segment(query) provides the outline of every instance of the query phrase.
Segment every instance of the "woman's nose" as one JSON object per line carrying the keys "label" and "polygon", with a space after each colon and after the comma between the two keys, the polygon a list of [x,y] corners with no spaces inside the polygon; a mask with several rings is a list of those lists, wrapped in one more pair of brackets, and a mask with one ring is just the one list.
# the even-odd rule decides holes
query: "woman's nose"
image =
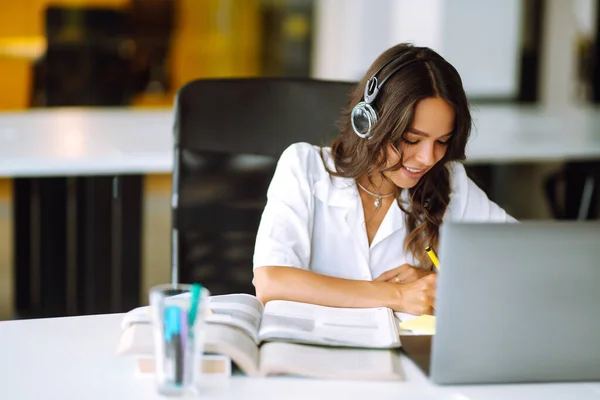
{"label": "woman's nose", "polygon": [[428,167],[432,166],[435,162],[435,156],[434,145],[426,144],[424,144],[418,153],[417,157],[419,162],[424,166]]}

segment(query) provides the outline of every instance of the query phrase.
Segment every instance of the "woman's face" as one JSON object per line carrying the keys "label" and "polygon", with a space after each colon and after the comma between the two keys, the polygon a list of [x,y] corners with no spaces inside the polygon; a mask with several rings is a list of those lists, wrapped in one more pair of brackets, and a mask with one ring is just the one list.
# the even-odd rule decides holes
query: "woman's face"
{"label": "woman's face", "polygon": [[[394,171],[387,171],[383,173],[398,187],[408,189],[416,185],[421,178],[438,162],[443,158],[447,150],[448,143],[453,131],[455,115],[453,108],[444,100],[438,97],[430,97],[419,101],[415,108],[413,123],[403,135],[400,148],[402,167]],[[387,168],[396,164],[400,161],[400,156],[391,143],[387,149]]]}

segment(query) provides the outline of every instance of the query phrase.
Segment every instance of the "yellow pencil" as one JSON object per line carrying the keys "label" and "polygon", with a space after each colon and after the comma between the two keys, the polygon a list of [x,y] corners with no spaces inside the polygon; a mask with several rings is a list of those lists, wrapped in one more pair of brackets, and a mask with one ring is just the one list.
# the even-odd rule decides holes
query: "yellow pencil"
{"label": "yellow pencil", "polygon": [[437,255],[434,250],[431,246],[429,246],[425,249],[429,257],[432,261],[435,267],[436,267],[439,271],[440,267],[439,261]]}

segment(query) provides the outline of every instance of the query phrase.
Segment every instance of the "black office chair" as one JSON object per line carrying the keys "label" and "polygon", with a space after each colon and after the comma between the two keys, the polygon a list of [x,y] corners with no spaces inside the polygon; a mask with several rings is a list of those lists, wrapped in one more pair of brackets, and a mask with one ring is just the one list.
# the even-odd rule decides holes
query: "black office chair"
{"label": "black office chair", "polygon": [[327,145],[337,132],[335,124],[354,84],[346,82],[333,82],[304,79],[226,79],[193,81],[179,90],[175,105],[173,194],[172,203],[172,282],[200,282],[214,294],[233,293],[254,293],[252,282],[252,259],[256,234],[266,199],[266,192],[279,157],[283,150],[294,142],[307,142],[318,145]]}

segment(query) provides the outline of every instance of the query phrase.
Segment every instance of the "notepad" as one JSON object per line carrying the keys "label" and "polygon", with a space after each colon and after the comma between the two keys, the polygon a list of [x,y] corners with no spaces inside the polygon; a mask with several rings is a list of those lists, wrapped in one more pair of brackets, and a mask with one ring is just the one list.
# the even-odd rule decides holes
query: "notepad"
{"label": "notepad", "polygon": [[414,331],[412,332],[427,335],[435,335],[435,316],[427,315],[423,315],[398,324],[400,329]]}

